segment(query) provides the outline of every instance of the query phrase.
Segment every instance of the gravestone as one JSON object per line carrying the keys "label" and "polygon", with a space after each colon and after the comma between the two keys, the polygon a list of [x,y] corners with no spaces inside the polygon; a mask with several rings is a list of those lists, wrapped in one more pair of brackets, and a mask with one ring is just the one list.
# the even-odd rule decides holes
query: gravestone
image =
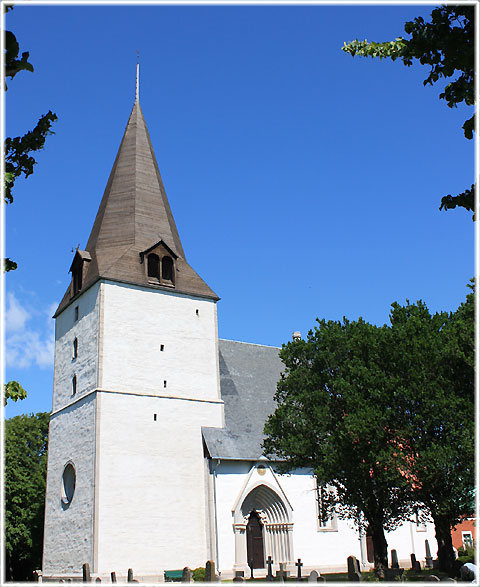
{"label": "gravestone", "polygon": [[279,566],[280,567],[276,574],[277,579],[281,582],[285,582],[286,577],[287,579],[286,563],[280,563]]}
{"label": "gravestone", "polygon": [[97,577],[95,581],[97,583],[101,583],[101,578],[99,577]]}
{"label": "gravestone", "polygon": [[317,582],[326,582],[326,578],[320,575],[319,575],[317,579]]}
{"label": "gravestone", "polygon": [[182,573],[182,583],[191,583],[192,581],[192,576],[191,571],[189,567],[184,567]]}
{"label": "gravestone", "polygon": [[425,564],[426,568],[433,568],[433,557],[432,559],[429,543],[427,539],[425,541],[425,547],[426,553]]}
{"label": "gravestone", "polygon": [[271,556],[269,555],[266,562],[267,564],[267,575],[266,580],[270,582],[272,582],[274,579],[272,571],[273,560]]}
{"label": "gravestone", "polygon": [[82,567],[83,578],[83,582],[91,583],[90,571],[90,568],[88,563],[84,563]]}
{"label": "gravestone", "polygon": [[297,581],[300,582],[302,581],[301,567],[303,566],[303,563],[302,563],[300,558],[299,557],[297,561],[295,564],[297,567]]}
{"label": "gravestone", "polygon": [[349,556],[347,559],[348,578],[349,582],[361,582],[361,574],[359,570],[360,568],[358,560],[353,556]]}
{"label": "gravestone", "polygon": [[410,557],[411,559],[411,568],[412,570],[416,570],[416,557],[414,553],[411,553]]}
{"label": "gravestone", "polygon": [[318,571],[312,570],[309,575],[307,582],[314,582],[316,583],[319,577]]}
{"label": "gravestone", "polygon": [[112,583],[116,583],[117,581],[116,576],[116,572],[111,572],[111,581]]}
{"label": "gravestone", "polygon": [[415,571],[420,572],[421,572],[422,568],[421,570],[421,565],[420,561],[416,561],[415,566]]}
{"label": "gravestone", "polygon": [[215,562],[210,560],[206,562],[205,571],[205,582],[207,583],[211,583],[215,581]]}
{"label": "gravestone", "polygon": [[244,579],[243,572],[244,571],[240,571],[242,574],[243,575],[238,574],[236,574],[240,572],[237,571],[234,578],[233,577],[233,582],[245,582],[245,577]]}
{"label": "gravestone", "polygon": [[394,549],[392,549],[391,552],[391,568],[394,569],[398,569],[399,567],[397,551]]}
{"label": "gravestone", "polygon": [[133,569],[129,567],[127,577],[127,582],[133,582]]}

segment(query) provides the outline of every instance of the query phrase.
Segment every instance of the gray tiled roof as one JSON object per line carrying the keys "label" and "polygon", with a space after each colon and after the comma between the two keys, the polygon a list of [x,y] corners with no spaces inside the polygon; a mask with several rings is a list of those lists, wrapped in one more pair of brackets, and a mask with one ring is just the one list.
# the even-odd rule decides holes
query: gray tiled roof
{"label": "gray tiled roof", "polygon": [[202,430],[209,454],[213,458],[248,460],[256,460],[262,456],[263,427],[267,417],[275,410],[275,403],[273,398],[283,365],[278,355],[279,348],[220,339],[219,346],[221,396],[225,404],[225,429],[203,427]]}
{"label": "gray tiled roof", "polygon": [[[152,287],[148,281],[144,266],[140,261],[140,253],[162,240],[177,256],[175,264],[176,268],[175,291],[219,300],[217,296],[195,272],[187,262],[163,184],[145,121],[137,98],[134,105],[97,214],[85,251],[91,258],[86,271],[82,292],[100,278],[104,278],[139,285],[147,285],[153,288],[166,289],[160,285]],[[73,289],[70,285],[55,315],[73,301]]]}

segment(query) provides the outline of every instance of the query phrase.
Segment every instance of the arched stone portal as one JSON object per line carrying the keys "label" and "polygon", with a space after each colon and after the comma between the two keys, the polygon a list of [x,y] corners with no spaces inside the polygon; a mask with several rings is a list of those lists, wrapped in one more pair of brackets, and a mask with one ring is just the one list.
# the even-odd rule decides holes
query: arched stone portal
{"label": "arched stone portal", "polygon": [[247,529],[252,513],[254,513],[261,525],[265,559],[271,556],[276,565],[280,563],[293,563],[293,552],[292,533],[293,527],[291,506],[285,503],[278,493],[266,485],[262,484],[252,489],[238,506],[234,513],[235,553],[235,562],[234,569],[247,571],[248,567],[247,538]]}

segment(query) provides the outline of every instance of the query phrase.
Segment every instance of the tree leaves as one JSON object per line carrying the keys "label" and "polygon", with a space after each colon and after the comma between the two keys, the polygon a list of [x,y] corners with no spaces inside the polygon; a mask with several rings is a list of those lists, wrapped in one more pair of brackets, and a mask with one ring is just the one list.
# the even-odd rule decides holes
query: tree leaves
{"label": "tree leaves", "polygon": [[[43,148],[47,135],[52,134],[51,125],[58,117],[50,111],[40,118],[35,128],[27,133],[22,137],[6,138],[4,148],[5,157],[4,190],[4,201],[8,204],[13,203],[12,191],[16,179],[22,175],[26,178],[33,173],[36,160],[30,154]],[[5,78],[9,77],[13,79],[20,71],[34,71],[32,64],[28,61],[29,53],[23,51],[21,59],[18,59],[19,45],[15,36],[11,31],[5,31]],[[10,259],[4,259],[4,272],[15,270],[18,265]],[[12,10],[12,6],[4,7],[5,12]],[[5,91],[7,87],[5,82]]]}
{"label": "tree leaves", "polygon": [[26,178],[31,175],[37,162],[30,153],[43,149],[47,135],[54,134],[51,130],[52,123],[57,120],[57,115],[50,111],[41,117],[33,130],[28,132],[23,137],[5,138],[5,174],[4,197],[5,203],[11,204],[13,200],[12,190],[16,179],[22,175]]}
{"label": "tree leaves", "polygon": [[27,397],[27,393],[20,384],[16,381],[10,381],[4,385],[4,405],[7,405],[7,400],[10,399],[15,402],[19,400],[23,400]]}
{"label": "tree leaves", "polygon": [[360,525],[392,530],[405,519],[410,519],[422,503],[433,515],[446,517],[454,524],[468,508],[474,484],[474,294],[470,293],[455,313],[440,312],[432,315],[424,303],[391,304],[390,326],[376,327],[361,320],[340,322],[320,320],[305,340],[296,340],[283,345],[280,356],[285,365],[285,374],[278,383],[276,396],[277,406],[265,425],[264,454],[280,459],[279,470],[286,472],[295,468],[312,467],[315,475],[334,490],[326,505],[328,512],[354,519]]}
{"label": "tree leaves", "polygon": [[[448,107],[452,108],[463,102],[468,106],[475,104],[475,56],[474,52],[475,42],[475,15],[473,5],[447,5],[434,9],[431,14],[431,22],[426,22],[421,16],[405,24],[405,32],[411,35],[410,39],[397,38],[393,41],[381,43],[355,40],[343,46],[342,50],[354,56],[389,58],[393,61],[400,57],[406,66],[410,66],[415,58],[423,65],[431,66],[423,85],[432,85],[442,79],[458,76],[446,85],[439,98],[445,100]],[[442,198],[440,209],[451,209],[458,206],[474,212],[474,186],[457,196],[446,195]],[[474,128],[474,115],[462,125],[465,138],[472,139]]]}
{"label": "tree leaves", "polygon": [[5,425],[4,461],[5,465],[4,480],[5,496],[4,500],[5,518],[5,543],[7,579],[15,581],[31,580],[32,571],[41,567],[44,513],[49,413],[39,413],[31,416],[22,415],[6,420]]}

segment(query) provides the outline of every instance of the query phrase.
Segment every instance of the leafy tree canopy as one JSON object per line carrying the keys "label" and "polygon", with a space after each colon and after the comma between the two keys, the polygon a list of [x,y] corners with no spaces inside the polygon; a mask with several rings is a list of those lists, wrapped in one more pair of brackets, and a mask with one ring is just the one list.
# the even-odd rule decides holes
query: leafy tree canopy
{"label": "leafy tree canopy", "polygon": [[4,405],[7,405],[7,400],[9,399],[15,402],[19,400],[23,400],[27,397],[27,393],[20,384],[16,381],[10,381],[4,385]]}
{"label": "leafy tree canopy", "polygon": [[382,531],[393,530],[402,520],[411,519],[419,508],[428,508],[434,519],[439,547],[439,559],[444,570],[450,570],[453,562],[450,528],[470,507],[474,482],[474,313],[473,293],[453,314],[442,312],[431,315],[424,302],[404,305],[393,303],[389,326],[377,327],[362,321],[350,322],[344,318],[342,322],[320,320],[304,340],[295,340],[283,346],[280,355],[286,368],[276,392],[277,408],[266,424],[265,454],[281,459],[280,469],[286,471],[301,467],[311,467],[319,480],[331,488],[326,504],[330,514],[335,510],[340,517],[352,518],[372,535],[376,569],[387,565],[387,545]]}
{"label": "leafy tree canopy", "polygon": [[[430,67],[429,74],[424,81],[424,85],[432,85],[443,78],[448,79],[453,78],[439,95],[440,99],[444,99],[449,107],[456,107],[461,103],[470,106],[475,104],[475,76],[474,72],[475,62],[475,17],[473,5],[446,5],[434,9],[431,15],[431,22],[426,22],[421,16],[405,24],[405,32],[412,36],[408,39],[399,37],[392,41],[384,42],[372,42],[355,40],[344,44],[343,50],[353,56],[388,58],[394,60],[401,59],[406,66],[412,65],[414,59]],[[460,206],[474,212],[474,184],[457,196],[447,195],[442,198],[440,209],[448,209]],[[464,136],[472,140],[474,127],[474,115],[463,124]]]}
{"label": "leafy tree canopy", "polygon": [[4,480],[5,495],[4,499],[5,543],[7,579],[15,581],[31,580],[33,570],[41,568],[44,516],[44,511],[49,413],[39,413],[31,416],[23,415],[5,420],[4,465],[5,463]]}

